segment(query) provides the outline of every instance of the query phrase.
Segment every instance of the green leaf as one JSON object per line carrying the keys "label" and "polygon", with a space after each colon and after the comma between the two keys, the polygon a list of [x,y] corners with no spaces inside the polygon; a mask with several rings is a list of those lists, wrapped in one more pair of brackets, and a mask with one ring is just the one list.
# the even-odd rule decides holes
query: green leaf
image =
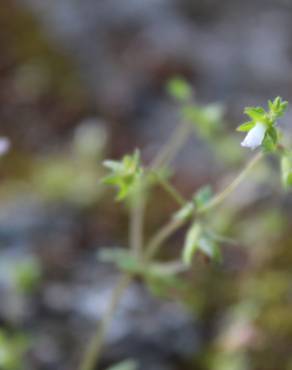
{"label": "green leaf", "polygon": [[28,342],[27,338],[22,335],[8,335],[2,330],[0,330],[0,366],[1,370],[17,370],[23,368],[23,361],[24,363],[23,357],[28,348]]}
{"label": "green leaf", "polygon": [[210,104],[206,106],[202,107],[197,104],[190,104],[182,107],[182,112],[183,120],[187,121],[193,124],[200,135],[206,138],[211,138],[218,134],[221,128],[224,109],[221,105],[215,104]]}
{"label": "green leaf", "polygon": [[135,360],[129,359],[124,361],[123,361],[108,368],[106,369],[109,370],[137,370],[138,366],[137,362]]}
{"label": "green leaf", "polygon": [[183,101],[189,100],[191,98],[192,94],[192,90],[189,84],[183,79],[179,77],[175,77],[168,82],[167,87],[168,93],[172,96],[178,100]]}
{"label": "green leaf", "polygon": [[174,214],[174,218],[178,220],[187,220],[193,215],[195,208],[193,203],[191,202],[189,202],[177,212]]}
{"label": "green leaf", "polygon": [[278,96],[278,97],[275,98],[274,101],[268,101],[269,110],[270,110],[269,114],[272,120],[274,121],[283,116],[288,106],[288,102],[283,100],[282,99],[282,98]]}
{"label": "green leaf", "polygon": [[105,167],[115,172],[120,170],[121,168],[121,163],[117,161],[111,160],[107,160],[103,161],[104,168]]}
{"label": "green leaf", "polygon": [[200,224],[196,222],[190,227],[190,228],[187,233],[185,243],[183,248],[182,259],[184,263],[188,266],[190,266],[192,261],[192,259],[199,246],[199,240],[201,236],[202,232],[202,228]]}
{"label": "green leaf", "polygon": [[239,126],[238,126],[236,130],[240,132],[247,132],[251,130],[255,125],[255,122],[254,121],[250,121],[245,123],[244,123]]}
{"label": "green leaf", "polygon": [[114,264],[121,270],[132,273],[141,273],[143,269],[143,268],[140,264],[136,259],[136,258],[131,255],[129,251],[121,248],[104,248],[99,251],[98,250],[98,255],[97,255],[99,260],[105,263],[112,263]]}
{"label": "green leaf", "polygon": [[194,201],[197,208],[199,209],[203,207],[210,201],[214,194],[213,193],[211,186],[207,185],[198,190],[194,197]]}
{"label": "green leaf", "polygon": [[101,180],[103,184],[115,186],[118,190],[118,193],[116,199],[120,201],[133,194],[133,191],[139,186],[143,171],[140,160],[140,154],[137,149],[132,155],[125,155],[121,161],[106,160],[103,164],[107,168],[112,172],[110,175],[106,176]]}
{"label": "green leaf", "polygon": [[182,291],[185,290],[187,285],[185,279],[179,277],[173,274],[166,274],[162,275],[149,273],[150,274],[145,275],[145,279],[146,283],[152,294],[161,297],[166,297],[170,295],[173,296],[173,293],[174,289],[178,291]]}
{"label": "green leaf", "polygon": [[265,110],[261,107],[247,107],[244,109],[244,113],[249,116],[252,120],[259,121],[261,121],[260,122],[264,120],[266,114]]}
{"label": "green leaf", "polygon": [[215,241],[215,240],[209,237],[205,236],[201,238],[200,238],[198,247],[200,251],[201,251],[206,255],[216,262],[220,262],[222,261],[222,257],[220,249],[218,245]]}

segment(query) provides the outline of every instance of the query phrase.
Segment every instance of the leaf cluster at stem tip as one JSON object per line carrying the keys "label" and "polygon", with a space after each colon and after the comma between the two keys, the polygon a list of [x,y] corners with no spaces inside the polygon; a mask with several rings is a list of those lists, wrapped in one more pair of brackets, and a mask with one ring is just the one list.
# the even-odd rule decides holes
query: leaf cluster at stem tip
{"label": "leaf cluster at stem tip", "polygon": [[282,100],[282,97],[276,97],[273,101],[269,100],[268,103],[268,111],[261,107],[245,107],[244,113],[248,116],[250,120],[240,125],[236,130],[242,132],[247,132],[247,136],[242,143],[242,146],[254,149],[261,146],[264,152],[272,152],[277,149],[281,135],[280,130],[276,127],[278,119],[282,117],[286,110],[289,102]]}
{"label": "leaf cluster at stem tip", "polygon": [[272,126],[276,124],[278,119],[283,116],[286,110],[288,105],[288,101],[283,101],[281,97],[276,97],[273,101],[269,100],[268,103],[269,111],[265,111],[265,109],[261,107],[246,107],[243,112],[250,117],[250,121],[244,123],[240,125],[237,129],[239,131],[246,132],[253,128],[258,121],[268,126]]}
{"label": "leaf cluster at stem tip", "polygon": [[139,184],[139,182],[143,173],[143,169],[141,165],[140,154],[139,150],[135,150],[135,152],[131,155],[125,155],[120,161],[108,160],[104,161],[103,165],[111,171],[111,174],[103,178],[102,182],[107,185],[113,185],[118,189],[118,193],[116,199],[119,201],[123,200],[133,193]]}

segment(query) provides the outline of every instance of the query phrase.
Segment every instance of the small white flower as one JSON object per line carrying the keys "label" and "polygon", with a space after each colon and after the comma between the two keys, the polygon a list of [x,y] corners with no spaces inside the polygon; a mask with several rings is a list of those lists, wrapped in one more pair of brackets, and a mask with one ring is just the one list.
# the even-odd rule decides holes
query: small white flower
{"label": "small white flower", "polygon": [[8,138],[4,137],[0,137],[0,156],[4,155],[5,154],[9,151],[10,147],[10,142]]}
{"label": "small white flower", "polygon": [[267,126],[261,122],[257,122],[255,126],[248,132],[244,140],[242,141],[241,146],[250,148],[253,150],[261,145],[263,141],[267,128]]}

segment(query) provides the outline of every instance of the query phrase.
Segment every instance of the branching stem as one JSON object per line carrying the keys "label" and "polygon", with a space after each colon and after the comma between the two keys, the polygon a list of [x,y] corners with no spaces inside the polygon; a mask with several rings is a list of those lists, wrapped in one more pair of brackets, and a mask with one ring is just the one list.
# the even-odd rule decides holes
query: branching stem
{"label": "branching stem", "polygon": [[[245,178],[250,171],[259,161],[263,157],[262,153],[258,153],[246,166],[240,173],[231,183],[229,186],[217,195],[213,197],[207,205],[199,210],[197,213],[199,215],[206,213],[218,206],[232,193]],[[163,242],[166,240],[175,232],[189,220],[182,220],[172,219],[155,234],[146,247],[146,256],[147,260],[152,259],[156,254],[159,250]]]}
{"label": "branching stem", "polygon": [[205,207],[201,208],[199,212],[200,214],[205,213],[216,207],[222,203],[240,184],[245,178],[246,176],[250,171],[259,161],[263,156],[263,155],[260,151],[258,154],[254,156],[251,160],[235,179],[221,192],[211,199],[209,203],[207,203]]}

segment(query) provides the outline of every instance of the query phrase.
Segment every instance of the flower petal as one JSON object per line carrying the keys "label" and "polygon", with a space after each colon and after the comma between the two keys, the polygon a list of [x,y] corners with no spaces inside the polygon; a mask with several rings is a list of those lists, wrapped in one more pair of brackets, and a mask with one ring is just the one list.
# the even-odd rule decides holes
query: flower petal
{"label": "flower petal", "polygon": [[267,128],[267,126],[261,122],[257,122],[255,126],[248,132],[245,138],[241,144],[241,146],[250,148],[253,150],[261,145],[263,141]]}

